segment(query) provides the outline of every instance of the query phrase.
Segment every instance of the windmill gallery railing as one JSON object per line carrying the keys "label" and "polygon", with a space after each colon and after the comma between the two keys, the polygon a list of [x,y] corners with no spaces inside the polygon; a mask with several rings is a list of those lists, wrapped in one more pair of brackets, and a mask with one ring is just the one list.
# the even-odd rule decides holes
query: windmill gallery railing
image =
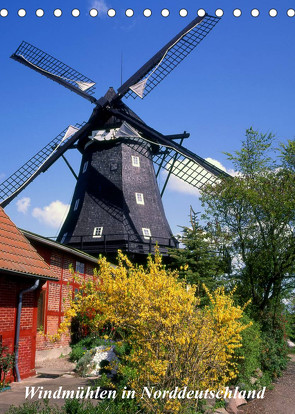
{"label": "windmill gallery railing", "polygon": [[[64,244],[90,254],[109,253],[114,253],[119,249],[125,252],[143,254],[154,253],[157,245],[161,255],[167,255],[170,248],[177,248],[180,244],[175,237],[166,238],[162,237],[147,236],[140,238],[134,234],[113,233],[111,234],[105,234],[98,237],[95,237],[87,235],[83,235],[71,236],[69,240],[65,240]],[[56,237],[49,237],[49,239],[56,240]]]}

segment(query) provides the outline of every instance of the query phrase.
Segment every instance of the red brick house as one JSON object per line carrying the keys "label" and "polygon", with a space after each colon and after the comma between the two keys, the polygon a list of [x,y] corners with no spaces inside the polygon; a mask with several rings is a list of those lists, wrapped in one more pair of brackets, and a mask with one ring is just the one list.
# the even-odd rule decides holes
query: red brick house
{"label": "red brick house", "polygon": [[19,379],[34,375],[36,342],[37,316],[37,302],[40,289],[47,280],[53,281],[57,279],[47,263],[44,260],[30,244],[24,236],[10,220],[0,206],[0,338],[2,345],[8,347],[10,353],[16,352],[16,375]]}
{"label": "red brick house", "polygon": [[49,349],[59,349],[59,353],[66,353],[66,347],[69,345],[70,339],[69,335],[64,335],[58,342],[53,342],[47,339],[45,335],[52,335],[56,333],[59,325],[62,321],[64,309],[69,302],[69,299],[79,287],[78,283],[73,281],[72,275],[70,271],[70,266],[77,272],[79,272],[80,277],[86,280],[93,277],[94,268],[97,267],[97,259],[83,252],[63,245],[46,238],[27,231],[22,230],[23,233],[44,260],[48,264],[58,281],[54,281],[48,280],[42,287],[38,302],[37,325],[37,358],[50,357]]}
{"label": "red brick house", "polygon": [[[17,229],[0,206],[0,340],[4,346],[8,346],[10,353],[17,349],[18,362],[15,379],[21,379],[35,374],[35,360],[36,354],[39,359],[50,358],[51,353],[66,353],[70,340],[69,335],[63,335],[60,341],[52,342],[45,336],[55,334],[62,319],[64,310],[72,296],[79,287],[78,283],[73,280],[72,275],[69,269],[71,264],[73,269],[79,273],[81,278],[92,278],[94,269],[97,263],[97,259],[82,252],[65,246],[43,237],[26,231]],[[21,311],[19,312],[20,301],[22,302]]]}

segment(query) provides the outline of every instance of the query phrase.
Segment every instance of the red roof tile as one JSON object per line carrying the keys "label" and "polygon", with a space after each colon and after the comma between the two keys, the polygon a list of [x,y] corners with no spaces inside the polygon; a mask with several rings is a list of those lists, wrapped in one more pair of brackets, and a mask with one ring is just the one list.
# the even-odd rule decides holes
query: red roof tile
{"label": "red roof tile", "polygon": [[50,278],[55,278],[55,277],[49,266],[37,252],[21,232],[17,228],[0,206],[0,270],[4,270]]}

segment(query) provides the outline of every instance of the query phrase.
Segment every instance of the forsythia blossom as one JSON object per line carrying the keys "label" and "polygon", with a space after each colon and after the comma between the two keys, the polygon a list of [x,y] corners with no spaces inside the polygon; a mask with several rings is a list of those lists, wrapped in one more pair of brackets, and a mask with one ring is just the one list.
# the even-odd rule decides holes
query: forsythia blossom
{"label": "forsythia blossom", "polygon": [[[154,260],[149,256],[146,270],[143,266],[134,266],[126,256],[119,252],[119,265],[115,268],[104,258],[99,259],[99,267],[94,281],[82,283],[81,288],[66,312],[59,333],[66,332],[72,317],[77,316],[87,327],[89,332],[106,332],[102,329],[108,328],[108,332],[116,332],[115,339],[127,343],[131,350],[119,367],[119,372],[124,373],[124,364],[132,368],[135,373],[128,383],[140,396],[140,390],[146,386],[153,386],[158,389],[166,389],[186,386],[192,389],[219,389],[224,386],[237,375],[237,365],[234,358],[235,347],[241,347],[241,331],[246,328],[241,322],[243,308],[234,305],[233,293],[228,294],[221,288],[212,293],[207,291],[211,304],[202,309],[196,296],[194,286],[187,287],[184,282],[179,280],[176,272],[168,271],[162,264],[161,257],[157,251]],[[188,400],[180,405],[178,401],[164,401],[148,399],[142,402],[150,412],[160,412],[164,413],[179,412],[184,404],[198,404]]]}

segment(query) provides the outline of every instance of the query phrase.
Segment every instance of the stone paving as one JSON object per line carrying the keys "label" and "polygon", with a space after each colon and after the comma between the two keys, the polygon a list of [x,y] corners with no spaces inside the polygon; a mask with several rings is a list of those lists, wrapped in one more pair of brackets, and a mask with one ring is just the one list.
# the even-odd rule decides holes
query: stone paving
{"label": "stone paving", "polygon": [[[0,414],[5,414],[11,405],[19,406],[26,402],[35,401],[39,401],[39,391],[47,390],[53,392],[58,391],[61,386],[63,391],[77,391],[83,389],[77,387],[84,387],[85,390],[94,383],[95,379],[83,378],[77,376],[74,372],[75,364],[70,362],[66,356],[62,357],[42,361],[36,364],[36,369],[37,375],[23,380],[19,383],[16,382],[11,384],[11,390],[0,393]],[[57,399],[49,399],[50,404],[60,406],[64,405],[65,400],[63,398]],[[26,399],[26,392],[31,390],[37,391],[33,399],[31,395]],[[92,400],[93,404],[97,404],[97,400]]]}

